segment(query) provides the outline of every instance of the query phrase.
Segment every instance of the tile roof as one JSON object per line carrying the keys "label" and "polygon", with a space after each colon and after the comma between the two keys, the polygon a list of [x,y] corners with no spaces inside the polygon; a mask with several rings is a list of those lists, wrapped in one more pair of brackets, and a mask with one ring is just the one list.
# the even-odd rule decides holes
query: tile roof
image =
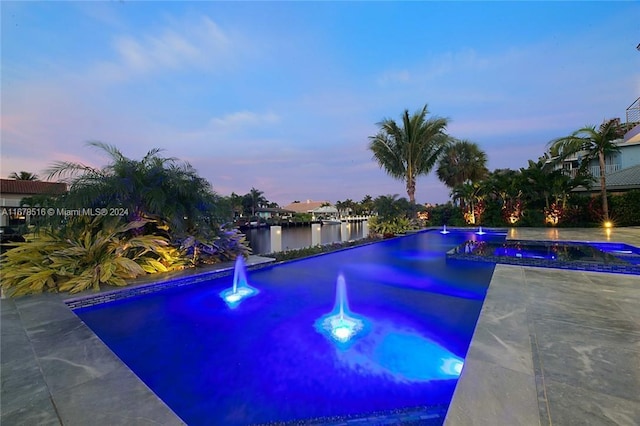
{"label": "tile roof", "polygon": [[22,194],[27,195],[62,194],[67,191],[67,185],[64,183],[36,181],[22,180],[6,179],[0,179],[0,194]]}
{"label": "tile roof", "polygon": [[[606,184],[607,190],[623,190],[640,189],[640,164],[628,167],[606,175]],[[592,184],[590,188],[586,189],[587,191],[592,192],[600,191],[600,186],[599,179],[597,178]],[[585,191],[585,188],[579,186],[575,191],[582,192],[580,191]]]}
{"label": "tile roof", "polygon": [[293,211],[297,213],[305,213],[310,212],[318,208],[324,204],[331,204],[327,201],[315,201],[307,200],[306,202],[292,203],[284,207],[285,210],[289,210]]}
{"label": "tile roof", "polygon": [[640,188],[640,164],[634,166],[628,167],[618,171],[612,173],[606,176],[607,187],[627,187]]}

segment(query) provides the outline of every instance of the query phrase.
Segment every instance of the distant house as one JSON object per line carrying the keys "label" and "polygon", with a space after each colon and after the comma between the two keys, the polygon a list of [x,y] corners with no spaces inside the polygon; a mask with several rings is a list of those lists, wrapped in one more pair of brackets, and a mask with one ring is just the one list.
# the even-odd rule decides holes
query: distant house
{"label": "distant house", "polygon": [[326,201],[314,201],[308,200],[305,202],[297,202],[291,203],[283,208],[286,210],[290,210],[296,213],[313,213],[314,210],[319,208],[324,205],[330,205],[330,202]]}
{"label": "distant house", "polygon": [[284,209],[293,211],[297,213],[308,213],[312,214],[313,219],[325,217],[330,216],[334,216],[338,214],[337,208],[327,201],[315,201],[307,200],[306,202],[302,202],[292,203],[284,207]]}
{"label": "distant house", "polygon": [[295,213],[293,210],[290,210],[278,208],[257,208],[255,211],[257,217],[261,219],[266,219],[264,220],[279,218],[286,217]]}
{"label": "distant house", "polygon": [[[638,98],[626,109],[626,123],[621,125],[625,131],[624,137],[614,142],[619,147],[619,152],[611,154],[605,156],[605,175],[608,190],[618,192],[640,188],[640,176],[637,171],[640,164],[640,98]],[[561,168],[574,178],[578,172],[584,153],[578,153],[562,161]],[[587,170],[597,181],[587,190],[592,192],[599,191],[600,166],[598,159],[593,159],[587,166]],[[575,190],[584,192],[585,188],[579,188]]]}
{"label": "distant house", "polygon": [[67,185],[63,183],[24,180],[0,179],[0,206],[2,214],[0,216],[0,225],[4,226],[9,225],[19,225],[27,222],[27,218],[20,209],[24,198],[38,196],[52,196],[61,195],[67,192]]}

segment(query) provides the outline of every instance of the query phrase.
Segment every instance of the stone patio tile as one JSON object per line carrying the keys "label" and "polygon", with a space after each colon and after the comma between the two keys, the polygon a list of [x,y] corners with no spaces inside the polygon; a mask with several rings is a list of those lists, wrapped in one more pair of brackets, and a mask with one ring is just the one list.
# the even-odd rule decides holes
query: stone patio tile
{"label": "stone patio tile", "polygon": [[[640,406],[640,377],[637,370],[640,363],[640,351],[623,347],[617,347],[609,344],[620,337],[602,331],[590,338],[582,341],[578,338],[567,338],[570,333],[585,335],[590,332],[586,329],[578,331],[579,327],[564,328],[559,324],[553,333],[549,328],[543,332],[537,331],[539,354],[546,383],[552,381],[582,388],[592,391],[637,401]],[[604,342],[598,337],[605,336],[609,340]]]}
{"label": "stone patio tile", "polygon": [[136,425],[185,425],[159,398],[157,398],[142,381],[124,366],[99,378],[94,379],[74,387],[52,392],[54,402],[64,425],[93,425],[97,426]]}
{"label": "stone patio tile", "polygon": [[2,363],[0,398],[0,403],[1,411],[3,416],[7,415],[15,411],[22,410],[33,403],[33,401],[40,400],[49,396],[49,392],[42,376],[42,373],[33,357]]}
{"label": "stone patio tile", "polygon": [[616,397],[557,382],[552,380],[546,380],[551,420],[553,425],[573,426],[596,425],[603,426],[637,426],[640,422],[640,404],[636,401]]}
{"label": "stone patio tile", "polygon": [[640,324],[640,302],[628,300],[615,300],[615,302],[625,314],[629,317],[631,321],[633,321],[638,324]]}
{"label": "stone patio tile", "polygon": [[455,403],[450,406],[445,425],[455,426],[478,425],[490,425],[531,426],[540,424],[534,375],[525,374],[479,360],[467,359],[459,382],[454,395]]}
{"label": "stone patio tile", "polygon": [[526,374],[531,374],[533,370],[530,339],[525,324],[524,328],[511,328],[502,326],[492,327],[479,326],[476,330],[473,341],[467,354],[467,359],[483,361]]}
{"label": "stone patio tile", "polygon": [[55,321],[72,318],[76,317],[72,312],[62,301],[60,295],[48,293],[38,295],[21,297],[14,300],[20,314],[23,324],[26,329],[32,328]]}
{"label": "stone patio tile", "polygon": [[501,264],[496,264],[493,277],[496,278],[523,279],[524,275],[523,269],[521,266]]}
{"label": "stone patio tile", "polygon": [[61,424],[50,398],[49,392],[37,394],[39,395],[33,398],[26,404],[17,409],[10,412],[5,412],[3,408],[0,424],[10,426],[16,426],[20,425],[29,426],[33,425],[44,426],[56,426]]}
{"label": "stone patio tile", "polygon": [[537,319],[542,318],[605,329],[616,330],[627,332],[640,333],[640,324],[630,318],[615,301],[593,292],[565,286],[559,286],[555,287],[551,284],[532,283],[528,282],[527,287],[529,312],[532,318]]}

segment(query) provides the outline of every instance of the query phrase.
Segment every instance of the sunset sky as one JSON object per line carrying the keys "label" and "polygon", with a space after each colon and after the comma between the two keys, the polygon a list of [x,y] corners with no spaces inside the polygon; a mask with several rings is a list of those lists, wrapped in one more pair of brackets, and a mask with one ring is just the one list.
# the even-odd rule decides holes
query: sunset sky
{"label": "sunset sky", "polygon": [[[432,114],[450,118],[449,135],[474,141],[488,154],[488,168],[521,168],[544,153],[547,142],[588,124],[599,125],[605,118],[624,117],[626,108],[640,95],[640,2],[148,2],[126,1],[100,2],[1,2],[1,177],[23,170],[46,177],[44,170],[56,160],[75,161],[101,167],[108,160],[85,142],[96,140],[115,145],[131,158],[140,158],[152,148],[163,148],[163,155],[190,162],[220,195],[244,194],[254,187],[282,206],[294,200],[360,200],[366,195],[398,194],[406,197],[405,183],[391,179],[372,159],[367,138],[377,133],[376,123],[385,118],[398,119],[405,108],[414,111],[427,104]],[[449,190],[432,174],[417,181],[416,201],[442,204],[449,199]]]}

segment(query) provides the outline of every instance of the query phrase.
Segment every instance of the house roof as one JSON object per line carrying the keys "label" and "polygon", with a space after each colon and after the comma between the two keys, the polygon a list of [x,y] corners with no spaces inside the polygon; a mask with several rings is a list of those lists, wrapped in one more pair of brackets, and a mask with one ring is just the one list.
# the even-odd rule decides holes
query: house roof
{"label": "house roof", "polygon": [[67,192],[67,185],[64,183],[23,180],[5,179],[0,179],[0,193],[5,194],[34,195],[59,195]]}
{"label": "house roof", "polygon": [[284,207],[285,210],[289,210],[293,211],[297,213],[309,213],[325,204],[331,204],[327,201],[315,201],[307,200],[306,202],[292,203]]}
{"label": "house roof", "polygon": [[257,212],[280,213],[283,214],[290,213],[296,213],[293,211],[280,208],[258,208],[254,210]]}
{"label": "house roof", "polygon": [[319,214],[320,213],[324,213],[333,214],[338,213],[338,209],[333,206],[321,206],[323,207],[319,207],[313,210],[313,213]]}
{"label": "house roof", "polygon": [[[640,189],[640,164],[631,166],[606,175],[606,184],[607,190],[623,190]],[[597,181],[587,190],[592,191],[600,191],[599,181]],[[581,187],[580,190],[584,190]]]}
{"label": "house roof", "polygon": [[607,187],[611,187],[613,190],[617,187],[623,187],[626,189],[636,188],[640,188],[640,164],[634,166],[628,167],[618,171],[612,173],[606,176]]}

